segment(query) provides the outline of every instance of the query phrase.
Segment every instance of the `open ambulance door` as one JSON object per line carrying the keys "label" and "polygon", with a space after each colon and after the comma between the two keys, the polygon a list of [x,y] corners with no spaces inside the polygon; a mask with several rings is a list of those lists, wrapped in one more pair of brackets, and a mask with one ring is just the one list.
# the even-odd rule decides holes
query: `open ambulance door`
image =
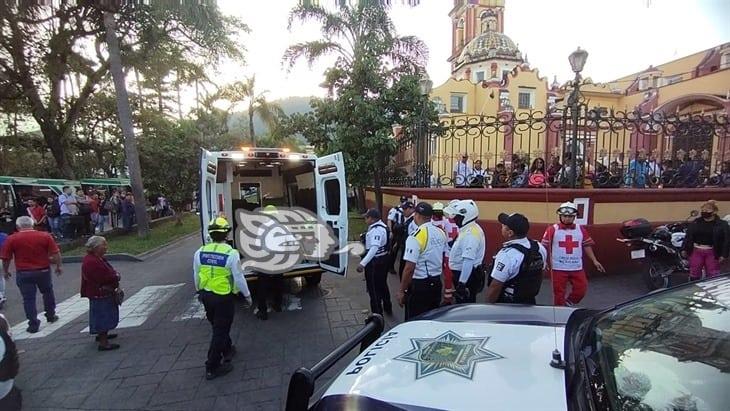
{"label": "open ambulance door", "polygon": [[328,259],[318,262],[322,269],[341,275],[346,276],[348,260],[347,244],[348,234],[347,195],[345,170],[343,154],[339,152],[316,159],[315,170],[315,185],[318,217],[331,228],[336,238],[337,242],[335,251],[341,251],[336,253],[332,253]]}
{"label": "open ambulance door", "polygon": [[217,163],[217,157],[205,149],[201,149],[201,182],[199,190],[199,207],[202,231],[202,239],[204,244],[209,243],[211,240],[208,234],[208,227],[209,223],[217,214],[217,192],[216,185]]}

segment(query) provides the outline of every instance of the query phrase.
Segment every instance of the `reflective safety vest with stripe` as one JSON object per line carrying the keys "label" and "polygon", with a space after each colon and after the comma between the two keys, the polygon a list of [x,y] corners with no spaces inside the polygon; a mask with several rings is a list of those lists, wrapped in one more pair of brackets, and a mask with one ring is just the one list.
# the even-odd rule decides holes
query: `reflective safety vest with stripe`
{"label": "reflective safety vest with stripe", "polygon": [[230,245],[223,243],[209,243],[200,248],[199,257],[200,267],[198,272],[199,282],[199,289],[206,290],[221,295],[225,295],[237,292],[233,279],[232,272],[226,267],[228,258],[232,252],[237,252]]}

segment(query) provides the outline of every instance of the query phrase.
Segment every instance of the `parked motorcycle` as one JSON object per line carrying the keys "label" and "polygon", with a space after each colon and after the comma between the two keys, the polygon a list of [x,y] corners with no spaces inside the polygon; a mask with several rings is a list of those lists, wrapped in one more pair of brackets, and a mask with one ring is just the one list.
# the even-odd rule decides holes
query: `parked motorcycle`
{"label": "parked motorcycle", "polygon": [[654,229],[646,219],[637,219],[625,221],[621,229],[622,238],[616,239],[630,247],[631,258],[635,260],[646,260],[648,266],[643,275],[644,280],[649,290],[669,287],[672,273],[681,272],[689,274],[689,264],[688,259],[684,258],[681,252],[688,224],[698,217],[699,212],[694,209],[685,221],[659,226]]}

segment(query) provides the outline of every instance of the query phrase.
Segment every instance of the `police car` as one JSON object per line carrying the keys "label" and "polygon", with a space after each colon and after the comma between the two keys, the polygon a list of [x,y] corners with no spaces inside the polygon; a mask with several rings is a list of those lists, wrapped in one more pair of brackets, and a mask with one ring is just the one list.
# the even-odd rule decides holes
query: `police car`
{"label": "police car", "polygon": [[[337,153],[320,157],[312,154],[291,152],[284,148],[254,148],[244,147],[238,151],[215,151],[201,150],[200,171],[201,175],[199,205],[201,220],[201,235],[204,243],[211,242],[207,229],[210,221],[222,214],[231,224],[235,232],[238,222],[235,217],[239,210],[253,211],[262,208],[266,205],[280,207],[298,207],[314,214],[318,220],[328,225],[334,235],[337,249],[343,250],[347,249],[348,225],[346,180],[343,153]],[[348,252],[332,253],[328,258],[315,261],[304,261],[282,274],[287,277],[304,277],[310,286],[319,283],[323,270],[344,276],[347,268]],[[256,280],[256,274],[252,271],[244,271],[247,281]],[[237,247],[238,236],[232,235],[233,246]],[[252,231],[251,236],[258,235]]]}
{"label": "police car", "polygon": [[[382,318],[372,316],[364,328],[314,367],[298,369],[291,377],[286,410],[669,410],[727,410],[730,398],[730,275],[692,283],[648,295],[604,311],[558,307],[471,304],[443,307],[382,333]],[[358,344],[362,344],[360,354],[331,382],[322,396],[313,404],[309,403],[317,379]]]}

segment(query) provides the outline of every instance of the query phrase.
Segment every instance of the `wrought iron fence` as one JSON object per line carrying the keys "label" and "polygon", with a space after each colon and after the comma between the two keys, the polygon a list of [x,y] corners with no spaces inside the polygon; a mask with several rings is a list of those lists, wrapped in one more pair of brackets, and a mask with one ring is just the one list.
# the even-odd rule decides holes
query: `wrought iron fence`
{"label": "wrought iron fence", "polygon": [[397,137],[398,149],[387,170],[386,184],[393,186],[432,187],[446,186],[503,188],[530,187],[612,188],[625,187],[683,187],[730,186],[730,128],[726,114],[667,115],[663,113],[617,112],[588,107],[581,103],[574,109],[570,107],[544,112],[531,111],[503,112],[496,116],[480,116],[468,115],[443,118],[437,126],[422,124],[406,129]]}

